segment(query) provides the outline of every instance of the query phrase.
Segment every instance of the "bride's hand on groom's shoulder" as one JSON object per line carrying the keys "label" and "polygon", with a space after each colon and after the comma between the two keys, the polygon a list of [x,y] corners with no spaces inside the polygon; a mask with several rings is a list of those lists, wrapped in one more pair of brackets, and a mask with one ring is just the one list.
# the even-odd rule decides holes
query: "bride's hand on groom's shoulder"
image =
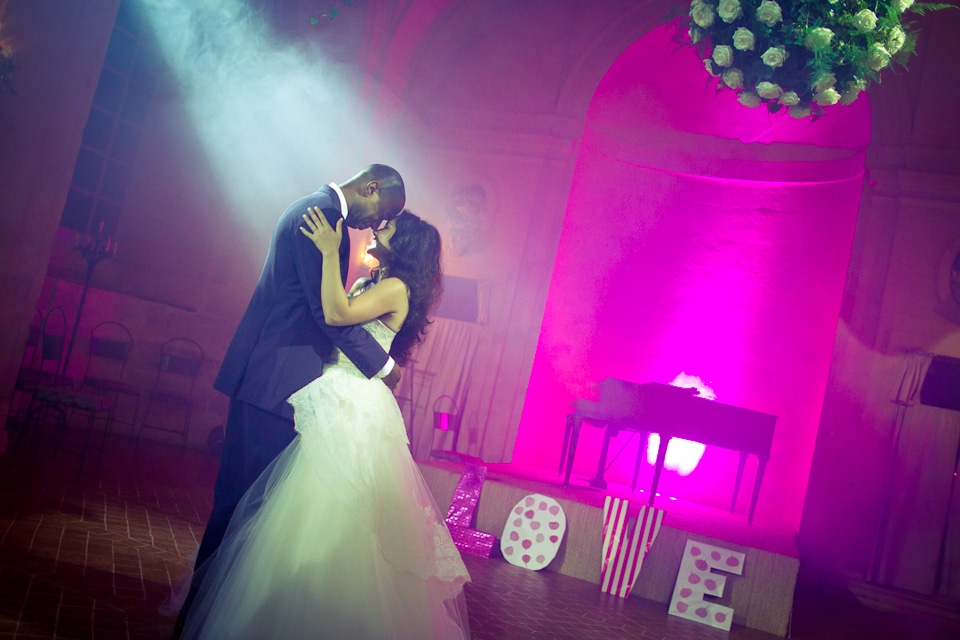
{"label": "bride's hand on groom's shoulder", "polygon": [[301,232],[310,239],[321,252],[325,255],[331,254],[335,255],[339,253],[339,249],[342,237],[342,219],[338,220],[335,228],[331,227],[319,207],[309,207],[303,217],[306,226],[300,226]]}

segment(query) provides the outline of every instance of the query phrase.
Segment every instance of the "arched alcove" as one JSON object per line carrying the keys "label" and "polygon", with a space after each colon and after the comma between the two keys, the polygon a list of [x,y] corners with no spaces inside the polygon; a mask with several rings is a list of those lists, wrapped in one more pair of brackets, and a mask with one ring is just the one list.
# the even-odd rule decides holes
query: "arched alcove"
{"label": "arched alcove", "polygon": [[[563,418],[570,401],[591,395],[591,387],[607,376],[638,382],[670,382],[682,372],[700,377],[715,390],[719,401],[780,416],[756,518],[796,530],[803,503],[861,191],[864,155],[869,141],[869,107],[864,97],[848,107],[832,107],[821,121],[798,120],[739,105],[731,91],[715,93],[694,50],[676,46],[671,26],[663,26],[648,33],[621,55],[598,86],[587,115],[513,462],[555,469],[560,452]],[[709,447],[696,471],[685,477],[668,472],[660,486],[678,497],[715,506],[728,506],[737,455]],[[626,448],[608,472],[607,480],[629,485],[636,447],[621,436],[611,451]],[[574,472],[587,477],[595,470],[599,433],[586,430]]]}

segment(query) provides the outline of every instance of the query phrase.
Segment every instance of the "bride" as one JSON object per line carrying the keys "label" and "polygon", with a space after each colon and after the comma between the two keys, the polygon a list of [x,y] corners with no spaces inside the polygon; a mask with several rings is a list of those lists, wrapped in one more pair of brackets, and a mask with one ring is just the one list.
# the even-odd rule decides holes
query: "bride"
{"label": "bride", "polygon": [[[378,380],[369,380],[340,352],[338,363],[326,366],[322,375],[292,395],[297,436],[242,498],[218,553],[198,570],[199,592],[185,622],[182,638],[266,638],[449,639],[470,638],[462,586],[471,579],[410,452],[401,413],[389,389]],[[380,261],[379,278],[359,281],[348,296],[342,288],[337,254],[342,233],[341,220],[334,230],[318,209],[304,215],[306,228],[301,228],[323,254],[321,294],[324,315],[331,326],[362,324],[401,365],[423,336],[428,313],[438,298],[442,284],[439,234],[433,226],[406,210],[374,235],[375,242],[368,252]]]}

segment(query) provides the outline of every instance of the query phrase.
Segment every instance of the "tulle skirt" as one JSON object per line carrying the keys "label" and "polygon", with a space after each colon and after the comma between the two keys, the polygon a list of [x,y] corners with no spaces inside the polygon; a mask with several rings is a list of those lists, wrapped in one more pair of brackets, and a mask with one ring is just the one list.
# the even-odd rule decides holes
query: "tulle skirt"
{"label": "tulle skirt", "polygon": [[187,618],[182,638],[266,639],[337,638],[418,640],[470,638],[462,587],[470,577],[409,450],[402,418],[390,391],[379,381],[367,380],[348,364],[329,367],[322,376],[291,396],[299,435],[270,466],[241,501],[219,550],[197,573],[201,588]]}

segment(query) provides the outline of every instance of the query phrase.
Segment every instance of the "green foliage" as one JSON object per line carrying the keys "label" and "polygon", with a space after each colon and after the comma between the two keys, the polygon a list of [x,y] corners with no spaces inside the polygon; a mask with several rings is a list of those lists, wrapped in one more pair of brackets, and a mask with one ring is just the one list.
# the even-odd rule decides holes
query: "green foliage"
{"label": "green foliage", "polygon": [[707,71],[718,78],[719,89],[736,90],[742,103],[751,107],[763,105],[772,113],[783,111],[795,117],[820,117],[825,106],[838,103],[848,104],[873,82],[880,82],[881,72],[888,68],[905,65],[916,46],[916,32],[908,20],[910,14],[918,15],[953,7],[949,4],[915,3],[911,0],[708,0],[692,0],[688,14],[676,21],[683,42],[698,47]]}
{"label": "green foliage", "polygon": [[914,3],[907,11],[920,15],[924,15],[928,12],[946,9],[954,9],[959,8],[954,5],[942,3]]}

